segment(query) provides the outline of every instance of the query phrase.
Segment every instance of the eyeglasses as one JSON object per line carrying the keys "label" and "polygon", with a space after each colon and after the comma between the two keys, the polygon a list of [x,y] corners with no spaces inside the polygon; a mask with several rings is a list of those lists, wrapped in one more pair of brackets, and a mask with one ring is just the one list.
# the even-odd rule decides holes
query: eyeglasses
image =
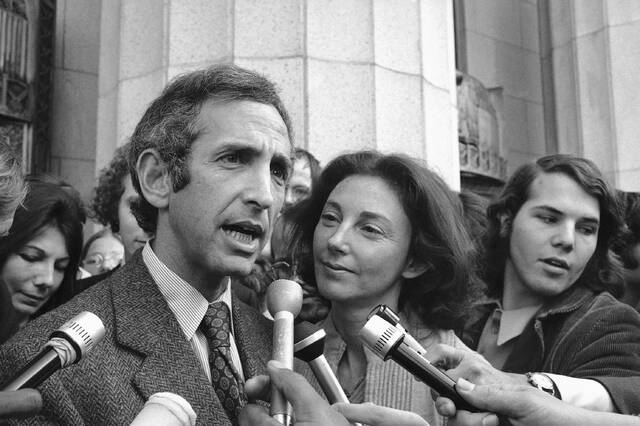
{"label": "eyeglasses", "polygon": [[105,256],[99,253],[96,253],[89,256],[83,260],[83,266],[96,267],[102,267],[108,261],[114,261],[114,266],[121,263],[123,259],[123,255],[119,253],[112,253]]}

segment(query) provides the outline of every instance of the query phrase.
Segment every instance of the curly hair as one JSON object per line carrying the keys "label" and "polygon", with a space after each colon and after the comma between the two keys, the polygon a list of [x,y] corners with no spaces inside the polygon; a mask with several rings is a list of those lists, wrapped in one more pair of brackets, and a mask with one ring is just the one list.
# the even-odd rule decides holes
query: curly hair
{"label": "curly hair", "polygon": [[98,184],[94,190],[94,195],[90,207],[90,217],[94,219],[102,225],[109,226],[114,233],[119,232],[119,227],[118,208],[120,199],[125,190],[123,182],[124,178],[130,173],[128,163],[128,159],[130,144],[129,143],[117,148],[112,159],[107,167],[103,168],[100,173]]}
{"label": "curly hair", "polygon": [[[202,130],[198,122],[198,116],[203,105],[209,101],[226,102],[244,100],[249,100],[273,106],[278,112],[285,123],[290,141],[293,142],[292,128],[289,116],[273,84],[260,74],[229,64],[222,64],[180,76],[171,82],[157,99],[153,101],[134,130],[131,140],[131,150],[129,156],[129,164],[134,188],[141,194],[139,181],[135,169],[138,157],[145,150],[151,148],[156,149],[163,162],[167,164],[172,181],[173,190],[177,191],[185,187],[190,179],[188,164],[192,143],[197,139]],[[132,204],[131,209],[143,231],[154,233],[157,223],[157,209],[150,204],[141,196],[139,201]]]}
{"label": "curly hair", "polygon": [[389,184],[397,194],[411,225],[412,233],[409,249],[409,256],[428,266],[427,270],[418,277],[404,280],[398,301],[400,310],[407,309],[416,313],[425,324],[445,329],[456,329],[463,325],[472,297],[482,285],[476,274],[476,254],[474,245],[465,227],[461,204],[454,193],[438,175],[405,155],[384,155],[371,150],[338,156],[325,167],[310,198],[303,200],[297,209],[293,227],[293,244],[292,249],[301,279],[317,288],[312,251],[314,232],[326,200],[337,185],[349,176],[358,175],[379,177]]}
{"label": "curly hair", "polygon": [[635,246],[640,243],[640,193],[636,192],[629,192],[619,191],[619,199],[624,207],[625,222],[627,231],[623,238],[615,249],[616,253],[618,253],[626,269],[636,269],[639,265],[634,255],[633,251]]}
{"label": "curly hair", "polygon": [[605,179],[595,164],[589,160],[569,155],[557,154],[543,157],[532,163],[526,164],[517,169],[508,181],[497,198],[489,206],[487,211],[489,226],[485,241],[484,277],[487,283],[489,296],[498,298],[502,296],[505,267],[509,252],[510,235],[501,234],[501,222],[504,217],[514,218],[524,203],[529,199],[531,185],[538,176],[544,173],[557,173],[566,175],[577,183],[585,192],[598,200],[600,211],[600,223],[595,253],[591,257],[576,284],[589,288],[597,292],[608,291],[615,296],[621,295],[623,288],[623,272],[622,265],[611,249],[624,234],[624,225],[622,211],[615,191]]}

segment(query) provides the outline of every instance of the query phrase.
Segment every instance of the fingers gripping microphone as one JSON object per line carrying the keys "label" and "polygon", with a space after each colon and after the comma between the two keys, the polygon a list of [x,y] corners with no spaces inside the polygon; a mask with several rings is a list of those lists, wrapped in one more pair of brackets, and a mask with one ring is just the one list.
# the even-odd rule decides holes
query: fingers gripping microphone
{"label": "fingers gripping microphone", "polygon": [[[273,352],[272,359],[279,361],[289,369],[293,369],[294,323],[294,319],[301,311],[303,295],[300,285],[293,281],[280,279],[269,285],[266,295],[267,307],[274,320],[273,331]],[[291,421],[291,407],[282,393],[272,386],[271,393],[271,405],[270,412],[271,416],[284,425],[289,425]]]}
{"label": "fingers gripping microphone", "polygon": [[50,335],[50,339],[38,355],[21,370],[15,378],[1,390],[6,391],[13,391],[25,388],[33,388],[39,385],[56,371],[77,362],[104,337],[105,331],[103,323],[95,314],[88,312],[82,312],[65,323]]}
{"label": "fingers gripping microphone", "polygon": [[460,396],[456,389],[456,382],[422,356],[412,347],[404,342],[405,334],[379,316],[373,315],[361,330],[358,337],[376,354],[385,361],[390,358],[441,395],[452,400],[458,409],[474,412],[479,411]]}
{"label": "fingers gripping microphone", "polygon": [[[308,363],[320,385],[328,400],[332,404],[338,402],[350,404],[350,403],[344,391],[323,354],[326,334],[324,330],[317,326],[309,322],[304,321],[295,325],[294,330],[294,355],[298,358]],[[355,426],[361,426],[361,423],[351,423]]]}

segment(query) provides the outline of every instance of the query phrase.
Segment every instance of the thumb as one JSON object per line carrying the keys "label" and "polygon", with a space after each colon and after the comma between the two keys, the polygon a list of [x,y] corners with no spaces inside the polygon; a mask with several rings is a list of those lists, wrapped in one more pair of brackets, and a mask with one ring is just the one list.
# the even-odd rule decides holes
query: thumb
{"label": "thumb", "polygon": [[296,412],[300,410],[305,410],[309,407],[316,406],[323,403],[328,405],[326,401],[321,398],[312,386],[308,383],[304,377],[299,374],[294,372],[290,369],[284,368],[282,364],[272,360],[267,365],[268,372],[271,379],[271,383],[275,385],[277,389],[283,393],[285,397],[291,404]]}

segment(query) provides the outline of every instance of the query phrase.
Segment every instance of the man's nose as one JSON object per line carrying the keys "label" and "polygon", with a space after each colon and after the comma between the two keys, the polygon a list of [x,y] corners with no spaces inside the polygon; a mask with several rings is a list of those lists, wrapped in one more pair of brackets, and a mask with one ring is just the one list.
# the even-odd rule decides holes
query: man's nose
{"label": "man's nose", "polygon": [[557,247],[561,247],[564,251],[570,251],[573,249],[575,242],[575,225],[572,223],[566,222],[557,227],[556,232],[552,238],[552,244]]}
{"label": "man's nose", "polygon": [[273,205],[274,201],[272,183],[271,168],[270,165],[267,167],[256,167],[255,171],[247,183],[248,187],[246,190],[247,198],[247,202],[261,209],[268,209]]}

